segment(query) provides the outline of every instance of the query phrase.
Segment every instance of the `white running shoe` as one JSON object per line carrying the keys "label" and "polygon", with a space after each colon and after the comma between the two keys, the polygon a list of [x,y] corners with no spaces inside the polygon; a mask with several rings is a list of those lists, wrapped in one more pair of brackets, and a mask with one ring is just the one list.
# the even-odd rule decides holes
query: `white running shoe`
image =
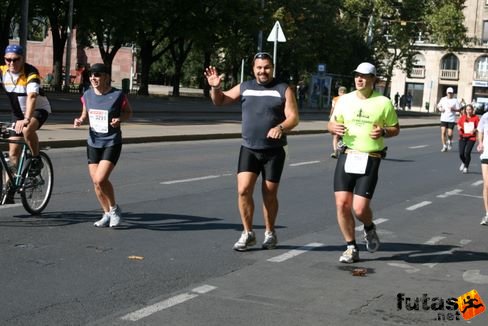
{"label": "white running shoe", "polygon": [[262,248],[265,249],[273,249],[276,247],[278,240],[277,242],[277,237],[275,231],[266,231],[264,240],[262,244]]}
{"label": "white running shoe", "polygon": [[255,233],[252,231],[249,232],[243,231],[238,241],[234,244],[233,249],[237,251],[245,251],[250,247],[255,245],[256,244],[256,240]]}
{"label": "white running shoe", "polygon": [[447,150],[447,146],[445,145],[444,144],[441,150],[441,152],[446,152]]}
{"label": "white running shoe", "polygon": [[350,245],[352,246],[347,246],[347,248],[340,257],[338,262],[347,263],[349,264],[352,263],[359,261],[359,253],[357,249],[354,246]]}
{"label": "white running shoe", "polygon": [[459,171],[463,171],[465,167],[465,165],[466,164],[462,163],[459,168]]}
{"label": "white running shoe", "polygon": [[110,220],[110,214],[108,213],[104,213],[101,219],[95,222],[94,221],[94,226],[97,227],[106,227],[108,224]]}
{"label": "white running shoe", "polygon": [[450,140],[448,140],[447,145],[447,149],[449,152],[452,148],[452,141]]}
{"label": "white running shoe", "polygon": [[121,219],[122,212],[119,206],[117,205],[115,205],[108,214],[109,214],[110,219],[110,223],[109,225],[112,229],[112,227],[116,227],[120,224],[122,217]]}
{"label": "white running shoe", "polygon": [[463,174],[467,174],[469,171],[467,170],[469,169],[465,167],[462,172]]}
{"label": "white running shoe", "polygon": [[488,225],[488,215],[487,215],[483,217],[480,223],[482,225]]}

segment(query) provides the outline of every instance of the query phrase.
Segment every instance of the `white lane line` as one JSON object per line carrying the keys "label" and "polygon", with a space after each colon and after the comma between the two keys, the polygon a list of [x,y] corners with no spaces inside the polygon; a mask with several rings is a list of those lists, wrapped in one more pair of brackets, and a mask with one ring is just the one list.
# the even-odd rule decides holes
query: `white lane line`
{"label": "white lane line", "polygon": [[442,240],[446,238],[447,237],[441,236],[436,236],[434,237],[433,237],[427,241],[422,244],[427,245],[434,245],[438,243]]}
{"label": "white lane line", "polygon": [[472,182],[472,186],[478,186],[483,184],[483,180],[478,180],[480,181],[477,181],[473,183]]}
{"label": "white lane line", "polygon": [[406,210],[412,211],[425,206],[432,204],[432,202],[428,201],[424,201],[419,203],[406,208]]}
{"label": "white lane line", "polygon": [[310,161],[306,162],[301,162],[290,164],[289,166],[295,167],[298,166],[308,165],[317,164],[321,162],[319,161]]}
{"label": "white lane line", "polygon": [[[442,257],[448,255],[452,255],[458,248],[453,248],[447,251],[437,252],[435,256],[438,257]],[[434,262],[432,263],[425,263],[421,265],[431,268],[433,268],[440,262]],[[460,242],[461,247],[462,247],[471,242],[471,240],[466,239],[462,239]],[[417,257],[426,255],[430,255],[430,253],[425,253],[427,254],[422,254],[414,255]],[[432,239],[439,238],[445,238],[443,237],[435,237]]]}
{"label": "white lane line", "polygon": [[390,266],[396,267],[404,269],[408,273],[414,273],[420,271],[420,270],[410,265],[403,263],[386,263]]}
{"label": "white lane line", "polygon": [[266,261],[273,262],[283,262],[287,260],[314,249],[318,247],[324,246],[324,244],[320,243],[310,243],[306,245],[298,248],[298,249],[291,250],[281,255],[276,256],[269,259]]}
{"label": "white lane line", "polygon": [[416,149],[428,147],[430,145],[417,145],[419,146],[415,146],[407,147],[410,149]]}
{"label": "white lane line", "polygon": [[155,313],[185,302],[194,298],[201,294],[207,293],[217,288],[209,285],[204,285],[194,289],[190,292],[177,295],[168,299],[146,307],[133,312],[121,317],[122,320],[137,321],[141,319],[149,316]]}
{"label": "white lane line", "polygon": [[458,195],[460,193],[464,191],[460,189],[454,189],[454,190],[443,193],[445,194],[437,195],[438,198],[446,198],[450,196]]}
{"label": "white lane line", "polygon": [[218,178],[222,176],[223,175],[210,175],[208,176],[198,177],[194,178],[184,179],[175,180],[160,182],[160,184],[168,185],[173,184],[190,182],[199,181],[205,180]]}
{"label": "white lane line", "polygon": [[[389,220],[390,219],[382,218],[377,218],[379,219],[374,219],[373,222],[377,225],[385,222]],[[363,225],[359,226],[358,226],[354,229],[357,231],[361,231],[365,228],[364,227]]]}
{"label": "white lane line", "polygon": [[460,196],[475,198],[479,199],[483,199],[483,197],[481,196],[476,195],[464,194],[457,194]]}

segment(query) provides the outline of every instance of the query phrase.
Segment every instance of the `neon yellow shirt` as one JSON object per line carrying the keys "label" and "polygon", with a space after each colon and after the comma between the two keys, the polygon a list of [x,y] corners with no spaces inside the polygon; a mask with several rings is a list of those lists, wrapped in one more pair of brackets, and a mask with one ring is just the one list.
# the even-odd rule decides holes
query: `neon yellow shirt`
{"label": "neon yellow shirt", "polygon": [[381,127],[390,127],[398,124],[398,120],[397,115],[392,103],[387,97],[383,96],[375,90],[368,99],[360,99],[356,94],[356,90],[340,97],[336,104],[333,118],[337,122],[342,123],[346,126],[346,131],[343,137],[343,141],[348,148],[364,152],[372,152],[381,151],[384,147],[384,138],[372,139],[370,135],[374,125]]}

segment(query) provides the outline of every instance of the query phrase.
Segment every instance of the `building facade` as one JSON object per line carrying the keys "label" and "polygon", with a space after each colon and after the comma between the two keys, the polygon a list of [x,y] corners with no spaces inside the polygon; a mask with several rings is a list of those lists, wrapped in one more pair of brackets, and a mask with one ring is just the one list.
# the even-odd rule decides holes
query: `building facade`
{"label": "building facade", "polygon": [[394,71],[391,83],[390,93],[392,98],[397,92],[401,95],[412,94],[412,110],[433,112],[437,102],[445,95],[447,87],[452,87],[459,101],[463,100],[467,103],[476,102],[488,103],[488,0],[466,0],[464,9],[465,25],[467,29],[467,36],[471,42],[458,52],[447,52],[445,48],[434,44],[429,44],[425,41],[420,40],[415,43],[418,53],[415,58],[415,64],[410,76],[398,69]]}
{"label": "building facade", "polygon": [[[27,41],[27,51],[26,61],[34,66],[39,70],[40,74],[44,79],[53,72],[53,56],[52,35],[50,30],[46,38],[42,41]],[[76,29],[72,34],[70,65],[71,84],[79,84],[81,77],[82,67],[97,63],[103,62],[101,58],[100,52],[97,47],[90,48],[78,47],[76,40]],[[121,85],[121,80],[131,77],[131,69],[135,63],[133,56],[133,50],[129,47],[122,47],[117,52],[112,63],[112,76],[113,84],[117,86]],[[14,39],[10,40],[10,44],[18,44],[19,39]],[[66,55],[63,58],[63,71],[66,64]],[[65,46],[65,55],[66,53],[66,44]]]}

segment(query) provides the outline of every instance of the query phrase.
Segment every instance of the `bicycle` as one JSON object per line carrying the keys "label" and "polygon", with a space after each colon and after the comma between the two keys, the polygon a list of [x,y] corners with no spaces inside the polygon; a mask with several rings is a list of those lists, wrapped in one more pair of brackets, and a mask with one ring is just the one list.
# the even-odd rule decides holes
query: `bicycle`
{"label": "bicycle", "polygon": [[16,141],[7,139],[15,133],[11,127],[11,123],[0,122],[0,144],[18,143],[22,145],[21,155],[17,167],[12,167],[9,162],[8,151],[1,150],[0,161],[0,205],[6,205],[13,195],[20,194],[22,204],[26,211],[34,215],[39,215],[47,206],[51,197],[54,177],[52,163],[49,157],[45,152],[41,151],[40,156],[44,167],[39,171],[33,171],[31,168],[31,153],[29,147],[24,140]]}

